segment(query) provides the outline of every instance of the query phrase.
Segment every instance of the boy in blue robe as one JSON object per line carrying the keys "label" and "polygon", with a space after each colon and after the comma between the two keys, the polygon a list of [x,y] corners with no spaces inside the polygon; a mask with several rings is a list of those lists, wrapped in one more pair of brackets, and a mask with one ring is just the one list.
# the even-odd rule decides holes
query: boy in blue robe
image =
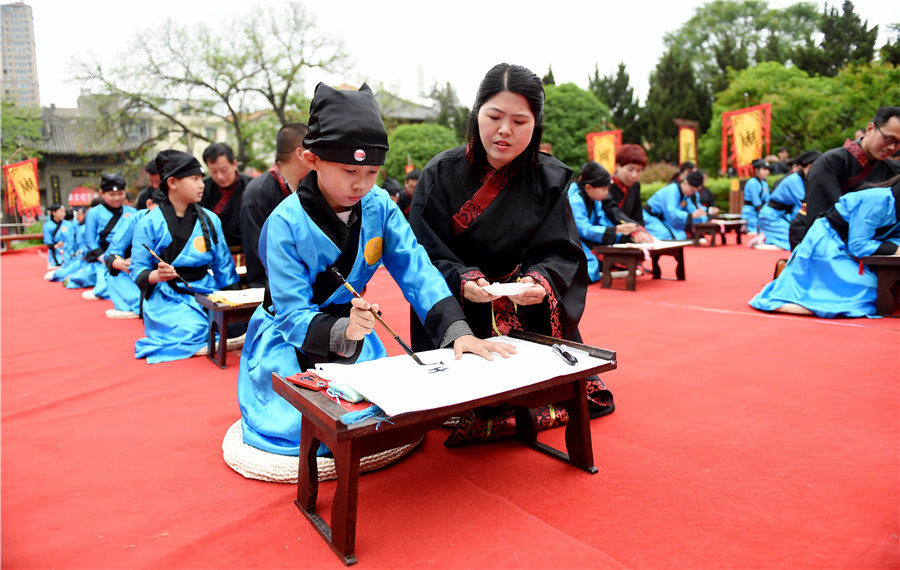
{"label": "boy in blue robe", "polygon": [[125,319],[136,318],[140,315],[141,303],[141,291],[131,277],[130,270],[132,247],[134,230],[139,220],[168,198],[166,193],[158,188],[151,188],[146,197],[143,204],[136,204],[138,211],[118,224],[110,237],[110,244],[104,259],[111,277],[109,283],[110,298],[114,304],[114,308],[106,310],[106,317],[113,319]]}
{"label": "boy in blue robe", "polygon": [[379,307],[356,298],[331,274],[334,266],[358,292],[363,290],[378,268],[385,265],[438,347],[454,346],[456,358],[469,351],[490,359],[493,351],[505,357],[516,351],[511,345],[477,339],[473,335],[455,298],[421,246],[416,241],[406,219],[386,191],[373,187],[388,148],[387,134],[377,104],[369,87],[363,83],[359,91],[336,90],[320,82],[310,107],[309,130],[303,141],[303,157],[311,171],[303,178],[296,192],[283,200],[270,215],[260,234],[259,253],[267,274],[269,294],[250,320],[239,369],[238,396],[242,417],[243,443],[281,456],[299,454],[301,414],[272,390],[272,372],[286,377],[324,362],[353,363],[385,357],[386,351],[373,329],[376,323],[369,309]]}
{"label": "boy in blue robe", "polygon": [[109,238],[116,225],[136,211],[133,207],[125,205],[126,195],[125,191],[126,183],[121,173],[112,174],[101,173],[101,197],[104,201],[99,207],[91,208],[85,216],[85,240],[88,250],[85,254],[85,259],[95,271],[96,283],[91,291],[84,292],[82,297],[89,300],[110,298],[109,285],[110,275],[104,260],[104,256],[109,245]]}
{"label": "boy in blue robe", "polygon": [[[62,204],[54,203],[48,209],[48,219],[43,225],[43,242],[48,248],[48,270],[55,270],[67,264],[66,251],[71,250],[74,243],[75,235],[74,227],[70,221],[66,219],[66,209]],[[50,280],[45,274],[45,279]]]}
{"label": "boy in blue robe", "polygon": [[96,283],[96,273],[92,264],[84,260],[84,255],[87,250],[85,239],[85,221],[87,212],[92,208],[98,206],[102,203],[102,198],[96,197],[87,208],[77,216],[77,220],[73,220],[76,230],[74,262],[65,268],[56,271],[52,280],[61,280],[66,289],[93,288]]}
{"label": "boy in blue robe", "polygon": [[620,242],[624,237],[640,228],[636,223],[621,223],[617,225],[611,221],[603,208],[603,201],[608,198],[611,179],[611,174],[598,162],[590,161],[583,166],[577,181],[570,185],[568,195],[575,223],[587,261],[588,274],[591,284],[600,280],[600,264],[596,255],[591,251],[591,247],[597,245],[609,245]]}
{"label": "boy in blue robe", "polygon": [[812,164],[822,154],[817,151],[805,151],[794,159],[794,163],[800,166],[799,171],[786,175],[773,189],[769,199],[759,212],[758,219],[759,234],[756,242],[751,241],[750,246],[757,247],[761,244],[770,245],[790,252],[789,233],[790,225],[800,208],[805,195],[805,181]]}
{"label": "boy in blue robe", "polygon": [[748,304],[759,310],[814,315],[825,318],[870,316],[876,314],[877,274],[859,262],[860,258],[873,255],[897,255],[900,242],[900,183],[895,176],[892,187],[871,188],[843,195],[835,205],[815,221],[800,243],[794,250],[784,269],[776,279],[766,285]]}
{"label": "boy in blue robe", "polygon": [[694,223],[708,220],[705,210],[694,202],[691,197],[698,192],[703,183],[703,175],[700,171],[691,172],[682,182],[674,182],[660,189],[649,198],[644,208],[645,212],[644,220],[646,230],[656,238],[662,240],[683,240],[687,239],[688,232],[692,232]]}
{"label": "boy in blue robe", "polygon": [[744,184],[744,203],[741,214],[741,218],[746,221],[746,231],[749,235],[758,233],[758,213],[763,206],[769,199],[769,189],[766,180],[770,172],[769,163],[762,159],[758,159],[753,161],[752,165],[754,170],[754,175]]}
{"label": "boy in blue robe", "polygon": [[[167,189],[167,197],[157,208],[143,216],[136,224],[131,247],[131,275],[143,294],[142,312],[145,337],[135,342],[135,356],[153,363],[189,358],[207,347],[208,315],[194,297],[194,292],[208,294],[216,290],[240,288],[239,280],[218,216],[198,205],[203,193],[202,169],[199,162],[190,154],[174,150],[159,152],[156,159],[160,175],[160,189]],[[163,260],[158,262],[153,253]]]}

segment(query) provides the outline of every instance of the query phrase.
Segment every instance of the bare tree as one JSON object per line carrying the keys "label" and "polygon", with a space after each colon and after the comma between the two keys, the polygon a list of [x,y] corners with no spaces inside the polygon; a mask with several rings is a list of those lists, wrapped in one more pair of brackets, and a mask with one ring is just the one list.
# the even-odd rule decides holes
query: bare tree
{"label": "bare tree", "polygon": [[254,9],[246,15],[212,27],[201,23],[186,28],[171,20],[139,36],[133,49],[116,65],[106,65],[97,59],[79,64],[75,79],[100,87],[100,91],[118,97],[121,103],[117,111],[109,116],[110,120],[121,121],[125,115],[147,112],[166,118],[173,131],[212,143],[202,126],[192,125],[183,116],[184,105],[189,105],[194,115],[217,117],[230,124],[237,142],[236,154],[240,164],[247,164],[250,150],[249,131],[244,123],[254,111],[271,110],[282,124],[298,118],[291,110],[303,108],[305,99],[301,87],[305,72],[317,68],[333,72],[342,72],[347,62],[342,40],[319,35],[313,18],[299,3],[288,3],[275,8]]}

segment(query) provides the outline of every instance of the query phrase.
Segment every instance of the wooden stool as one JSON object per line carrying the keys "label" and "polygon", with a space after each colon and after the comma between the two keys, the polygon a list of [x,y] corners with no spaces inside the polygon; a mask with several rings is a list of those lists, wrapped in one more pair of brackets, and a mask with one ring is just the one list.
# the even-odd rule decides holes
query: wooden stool
{"label": "wooden stool", "polygon": [[[195,298],[199,304],[207,309],[209,317],[208,346],[207,357],[222,369],[226,369],[227,339],[228,324],[248,321],[255,310],[262,303],[258,302],[245,303],[237,306],[214,302],[206,295],[199,293],[195,293]],[[217,331],[220,339],[217,350],[215,339]]]}
{"label": "wooden stool", "polygon": [[669,255],[676,259],[676,280],[685,280],[685,271],[683,253],[686,242],[678,242],[668,245],[663,244],[646,248],[622,246],[606,246],[600,245],[592,247],[592,251],[603,256],[601,288],[610,288],[612,281],[612,264],[617,263],[625,265],[627,271],[626,282],[626,290],[636,291],[636,268],[638,263],[644,259],[644,249],[648,251],[651,258],[653,279],[661,279],[661,270],[659,264],[659,257],[663,255]]}
{"label": "wooden stool", "polygon": [[900,256],[865,256],[860,261],[870,267],[877,274],[877,287],[876,314],[883,316],[893,316],[894,304],[895,300],[892,291],[893,286],[900,280]]}

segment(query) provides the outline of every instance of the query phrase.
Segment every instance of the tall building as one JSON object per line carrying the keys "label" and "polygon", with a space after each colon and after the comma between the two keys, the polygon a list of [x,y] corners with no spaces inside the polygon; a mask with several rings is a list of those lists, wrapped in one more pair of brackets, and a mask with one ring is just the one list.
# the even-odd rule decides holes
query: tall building
{"label": "tall building", "polygon": [[31,7],[21,2],[0,5],[0,14],[2,14],[2,50],[2,81],[0,81],[0,98],[5,101],[12,101],[21,106],[40,106],[32,11]]}

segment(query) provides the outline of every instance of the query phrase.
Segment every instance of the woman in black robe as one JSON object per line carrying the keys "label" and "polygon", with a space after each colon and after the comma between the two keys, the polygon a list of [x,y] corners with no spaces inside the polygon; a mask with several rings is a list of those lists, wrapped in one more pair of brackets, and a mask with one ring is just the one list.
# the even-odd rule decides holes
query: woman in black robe
{"label": "woman in black robe", "polygon": [[[413,196],[409,220],[419,242],[423,245],[463,308],[475,335],[482,338],[518,329],[581,342],[578,325],[583,312],[588,282],[586,262],[566,195],[573,171],[550,155],[539,152],[543,123],[544,94],[540,79],[526,67],[499,63],[482,80],[470,118],[468,144],[440,153],[424,168]],[[594,417],[613,411],[612,396],[597,378],[588,381],[589,402]],[[531,284],[531,288],[519,295],[497,297],[482,289],[493,282],[518,282]],[[417,318],[411,318],[411,335],[414,350],[434,349]],[[550,424],[559,422],[559,407],[549,410]]]}

